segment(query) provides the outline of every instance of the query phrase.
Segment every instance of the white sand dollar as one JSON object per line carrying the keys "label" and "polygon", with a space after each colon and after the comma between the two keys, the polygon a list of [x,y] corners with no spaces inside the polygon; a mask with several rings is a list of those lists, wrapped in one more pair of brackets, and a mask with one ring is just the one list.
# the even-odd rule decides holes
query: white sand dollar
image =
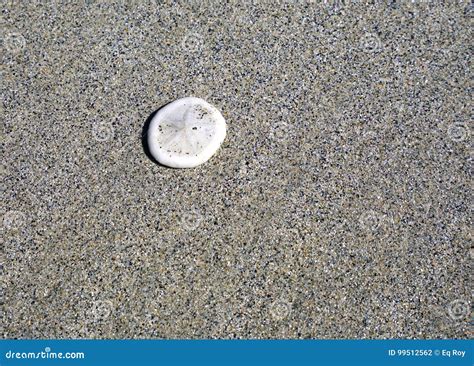
{"label": "white sand dollar", "polygon": [[148,147],[154,158],[161,164],[175,168],[190,168],[195,167],[209,160],[216,152],[224,140],[226,133],[226,123],[220,112],[214,107],[202,99],[194,97],[185,97],[177,100],[161,108],[152,119],[148,131]]}

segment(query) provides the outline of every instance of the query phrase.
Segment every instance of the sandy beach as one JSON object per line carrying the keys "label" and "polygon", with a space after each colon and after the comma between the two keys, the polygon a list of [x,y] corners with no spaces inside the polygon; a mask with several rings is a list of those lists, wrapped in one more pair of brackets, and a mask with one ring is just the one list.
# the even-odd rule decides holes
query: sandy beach
{"label": "sandy beach", "polygon": [[[472,6],[467,3],[326,4],[313,1],[246,1],[97,2],[3,2],[1,18],[2,154],[2,314],[2,338],[468,338],[473,336],[472,313],[472,168],[470,66]],[[158,165],[145,150],[147,120],[161,106],[185,96],[197,96],[217,107],[227,121],[227,136],[218,153],[206,163],[194,169],[171,169]]]}

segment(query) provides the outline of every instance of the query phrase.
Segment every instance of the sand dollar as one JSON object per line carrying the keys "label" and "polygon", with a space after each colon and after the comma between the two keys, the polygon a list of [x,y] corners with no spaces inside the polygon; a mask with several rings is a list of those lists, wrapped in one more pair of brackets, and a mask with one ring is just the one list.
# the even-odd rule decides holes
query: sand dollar
{"label": "sand dollar", "polygon": [[226,133],[226,123],[220,112],[213,106],[202,99],[194,97],[185,97],[177,100],[161,108],[152,118],[148,132],[148,146],[152,155],[160,164],[175,168],[190,168],[195,167],[209,160],[216,152],[224,140]]}

